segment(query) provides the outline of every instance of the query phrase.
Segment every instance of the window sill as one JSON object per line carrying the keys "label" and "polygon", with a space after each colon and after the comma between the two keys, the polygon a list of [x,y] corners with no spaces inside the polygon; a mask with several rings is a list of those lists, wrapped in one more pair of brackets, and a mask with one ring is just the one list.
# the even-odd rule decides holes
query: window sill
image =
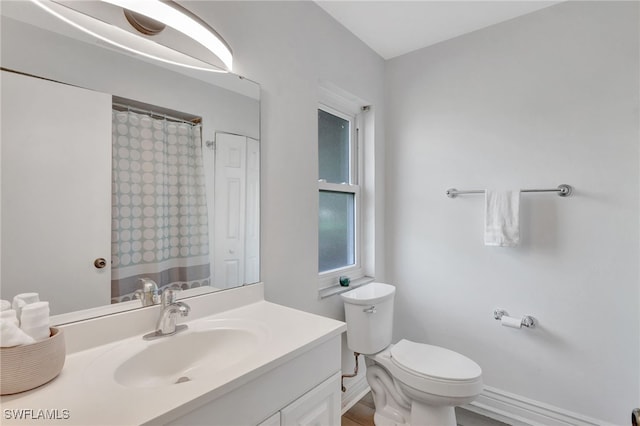
{"label": "window sill", "polygon": [[366,276],[352,280],[349,286],[345,287],[338,285],[332,285],[334,286],[324,288],[319,290],[319,299],[324,299],[335,295],[340,294],[369,283],[374,282],[375,278]]}

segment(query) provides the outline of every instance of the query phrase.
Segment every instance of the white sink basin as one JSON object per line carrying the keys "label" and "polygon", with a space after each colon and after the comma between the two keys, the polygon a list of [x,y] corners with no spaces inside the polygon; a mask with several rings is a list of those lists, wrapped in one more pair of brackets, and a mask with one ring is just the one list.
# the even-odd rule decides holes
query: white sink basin
{"label": "white sink basin", "polygon": [[94,361],[85,373],[85,379],[94,380],[97,375],[108,375],[118,384],[125,387],[148,388],[171,386],[197,380],[201,377],[211,375],[241,363],[256,352],[266,341],[269,333],[265,326],[257,322],[241,320],[200,320],[189,323],[189,329],[172,336],[165,337],[152,341],[145,341],[140,337],[121,344],[103,354]]}

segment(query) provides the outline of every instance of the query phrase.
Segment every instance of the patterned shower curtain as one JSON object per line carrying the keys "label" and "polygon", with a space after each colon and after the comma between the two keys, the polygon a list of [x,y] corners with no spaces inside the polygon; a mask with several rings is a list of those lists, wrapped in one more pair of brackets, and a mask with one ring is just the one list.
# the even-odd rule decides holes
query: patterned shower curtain
{"label": "patterned shower curtain", "polygon": [[139,278],[145,277],[154,280],[160,288],[176,284],[184,289],[206,285],[210,283],[209,239],[208,220],[201,141],[201,126],[171,121],[129,111],[113,111],[112,254],[112,303],[131,300],[135,291],[139,288]]}

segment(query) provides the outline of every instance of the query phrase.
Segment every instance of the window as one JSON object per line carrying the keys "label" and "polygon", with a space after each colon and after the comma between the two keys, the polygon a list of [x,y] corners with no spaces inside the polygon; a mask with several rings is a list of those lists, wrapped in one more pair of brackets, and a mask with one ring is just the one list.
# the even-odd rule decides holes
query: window
{"label": "window", "polygon": [[346,275],[353,279],[362,276],[360,257],[361,246],[360,217],[360,187],[358,141],[357,115],[349,115],[321,104],[318,110],[319,194],[319,272],[322,286],[327,287],[337,284],[339,276]]}

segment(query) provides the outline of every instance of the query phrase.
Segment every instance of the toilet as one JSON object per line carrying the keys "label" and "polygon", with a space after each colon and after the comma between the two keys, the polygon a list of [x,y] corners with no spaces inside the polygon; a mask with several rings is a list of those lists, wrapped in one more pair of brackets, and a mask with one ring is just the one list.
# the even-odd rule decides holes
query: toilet
{"label": "toilet", "polygon": [[347,327],[347,342],[350,350],[364,355],[367,368],[366,378],[371,388],[375,406],[374,423],[378,426],[404,425],[425,426],[456,426],[454,407],[469,403],[479,395],[483,388],[481,367],[472,360],[454,351],[439,347],[403,339],[392,345],[393,305],[395,289],[392,285],[374,282],[341,294],[344,303]]}

